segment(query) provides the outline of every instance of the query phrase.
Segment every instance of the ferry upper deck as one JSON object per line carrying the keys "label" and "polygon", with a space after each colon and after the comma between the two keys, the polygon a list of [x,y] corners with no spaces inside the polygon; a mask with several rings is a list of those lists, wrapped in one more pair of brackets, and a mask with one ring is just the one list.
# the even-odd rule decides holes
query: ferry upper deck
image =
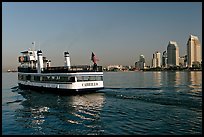
{"label": "ferry upper deck", "polygon": [[64,62],[65,62],[64,66],[52,67],[51,66],[51,60],[49,60],[42,56],[42,51],[40,50],[37,51],[33,50],[22,51],[22,56],[19,56],[18,58],[20,65],[18,68],[18,72],[27,73],[68,73],[87,72],[102,72],[102,66],[98,66],[96,63],[97,60],[96,60],[95,56],[92,51],[92,58],[91,60],[95,63],[92,65],[83,65],[71,66],[69,53],[67,52],[68,51],[64,52]]}
{"label": "ferry upper deck", "polygon": [[[68,66],[52,67],[47,67],[42,69],[41,73],[70,73],[85,72],[102,72],[102,66],[94,66],[96,67],[86,65],[82,65],[80,66],[74,66],[66,67]],[[31,73],[37,73],[37,68],[33,67],[34,68],[30,67],[23,67],[19,66],[18,68],[18,72]]]}

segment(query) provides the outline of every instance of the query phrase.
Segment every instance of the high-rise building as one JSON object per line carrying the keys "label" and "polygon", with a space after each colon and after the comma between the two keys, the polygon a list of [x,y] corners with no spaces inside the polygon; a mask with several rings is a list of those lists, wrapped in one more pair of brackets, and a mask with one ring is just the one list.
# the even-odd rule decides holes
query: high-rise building
{"label": "high-rise building", "polygon": [[153,53],[152,64],[152,68],[156,68],[156,57],[155,59],[154,55]]}
{"label": "high-rise building", "polygon": [[167,67],[167,52],[165,50],[162,55],[162,67],[165,68]]}
{"label": "high-rise building", "polygon": [[190,36],[187,43],[187,61],[188,67],[192,67],[192,65],[197,63],[201,63],[201,46],[197,36],[190,35]]}
{"label": "high-rise building", "polygon": [[145,64],[145,59],[144,55],[140,55],[140,59],[139,60],[140,62],[144,62]]}
{"label": "high-rise building", "polygon": [[179,49],[177,43],[174,41],[169,41],[169,43],[167,47],[167,65],[168,67],[173,66],[179,66]]}
{"label": "high-rise building", "polygon": [[135,64],[135,67],[139,69],[145,69],[145,59],[144,55],[140,55],[139,62],[138,60]]}
{"label": "high-rise building", "polygon": [[153,55],[152,64],[152,68],[161,67],[161,59],[160,52],[156,51]]}
{"label": "high-rise building", "polygon": [[145,59],[144,55],[140,55],[140,61],[139,59],[140,64],[139,62],[139,67],[140,69],[144,69],[145,67]]}

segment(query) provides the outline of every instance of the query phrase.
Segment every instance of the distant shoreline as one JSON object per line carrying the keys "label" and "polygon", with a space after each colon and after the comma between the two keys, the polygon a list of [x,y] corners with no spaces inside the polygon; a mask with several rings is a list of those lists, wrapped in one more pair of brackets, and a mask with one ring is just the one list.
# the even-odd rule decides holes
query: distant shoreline
{"label": "distant shoreline", "polygon": [[[109,71],[108,71],[107,70],[102,72],[164,72],[170,71],[168,72],[179,71],[190,71],[188,72],[193,71],[202,71],[202,69],[189,69],[175,70],[165,70],[167,69],[163,70],[158,70],[147,69],[143,70],[127,70],[123,71],[123,70]],[[11,71],[6,70],[2,70],[2,72],[11,73],[15,73],[19,71],[14,70],[16,71],[11,70]]]}
{"label": "distant shoreline", "polygon": [[102,71],[105,72],[176,72],[174,71],[178,72],[176,71],[182,72],[186,72],[197,71],[201,71],[202,73],[202,70],[139,70],[137,71]]}

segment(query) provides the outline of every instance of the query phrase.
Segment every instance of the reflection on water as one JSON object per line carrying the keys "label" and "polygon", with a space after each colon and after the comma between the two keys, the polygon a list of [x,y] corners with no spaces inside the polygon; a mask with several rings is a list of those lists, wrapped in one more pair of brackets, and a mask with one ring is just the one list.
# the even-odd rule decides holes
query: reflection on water
{"label": "reflection on water", "polygon": [[161,72],[159,71],[155,71],[157,72],[153,72],[153,79],[155,80],[152,80],[156,83],[154,84],[156,87],[160,87],[161,85]]}
{"label": "reflection on water", "polygon": [[173,72],[164,72],[156,73],[158,72],[153,72],[154,82],[155,80],[155,86],[166,87],[173,87],[186,86],[191,88],[189,89],[200,89],[202,86],[202,72],[198,71],[198,72],[193,71],[189,72],[171,71]]}
{"label": "reflection on water", "polygon": [[180,84],[181,80],[180,73],[182,72],[174,71],[172,72],[166,72],[167,76],[166,82],[168,82],[167,85],[168,86],[178,86]]}
{"label": "reflection on water", "polygon": [[[54,129],[50,128],[52,124],[56,125],[55,130],[61,130],[61,133],[53,133],[56,134],[93,134],[97,134],[102,131],[100,131],[100,127],[97,127],[99,121],[100,123],[100,112],[103,106],[104,102],[104,97],[103,93],[96,93],[79,95],[67,96],[61,96],[54,94],[45,94],[39,93],[32,91],[24,91],[20,93],[26,100],[21,103],[23,107],[22,109],[16,109],[16,118],[19,123],[19,126],[23,126],[31,130],[35,130],[35,132],[31,131],[34,134],[43,134],[46,132]],[[76,129],[73,129],[73,123],[76,125]],[[72,126],[71,132],[70,130],[70,123]],[[81,127],[77,127],[78,124]],[[77,130],[74,133],[73,130]]]}
{"label": "reflection on water", "polygon": [[155,71],[157,72],[152,72],[153,80],[151,80],[155,83],[153,85],[157,87],[168,86],[177,86],[181,84],[181,72],[176,71],[168,72],[170,71],[166,71],[160,72],[162,71]]}
{"label": "reflection on water", "polygon": [[41,107],[37,108],[31,108],[31,117],[34,118],[32,122],[34,124],[40,125],[41,124],[45,121],[44,118],[45,118],[44,113],[47,112],[48,112],[49,108],[47,107]]}
{"label": "reflection on water", "polygon": [[202,72],[198,71],[200,72],[191,71],[193,72],[188,73],[188,78],[187,78],[189,82],[189,87],[192,88],[193,93],[194,92],[198,92],[202,91]]}
{"label": "reflection on water", "polygon": [[181,73],[177,71],[176,73],[175,71],[175,85],[177,86],[181,84],[181,76],[180,75]]}

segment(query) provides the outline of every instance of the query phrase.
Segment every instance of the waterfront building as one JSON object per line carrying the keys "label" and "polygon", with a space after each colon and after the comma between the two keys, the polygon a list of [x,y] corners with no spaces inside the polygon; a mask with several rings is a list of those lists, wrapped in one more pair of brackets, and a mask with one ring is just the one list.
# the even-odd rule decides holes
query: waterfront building
{"label": "waterfront building", "polygon": [[139,64],[138,66],[139,62],[137,62],[139,61],[135,62],[135,68],[138,69],[139,69]]}
{"label": "waterfront building", "polygon": [[161,67],[161,59],[160,52],[156,51],[153,55],[152,64],[152,68]]}
{"label": "waterfront building", "polygon": [[169,43],[167,47],[167,65],[168,67],[173,66],[179,66],[179,49],[177,43],[174,41],[169,41]]}
{"label": "waterfront building", "polygon": [[110,65],[106,67],[108,68],[107,69],[108,71],[116,69],[121,70],[122,70],[123,66],[121,65]]}
{"label": "waterfront building", "polygon": [[187,61],[187,55],[184,56],[184,62],[186,68],[188,66]]}
{"label": "waterfront building", "polygon": [[199,64],[201,64],[201,46],[199,40],[197,36],[190,35],[190,36],[187,43],[187,61],[188,67],[193,67],[191,66],[198,63]]}
{"label": "waterfront building", "polygon": [[165,50],[162,55],[162,66],[163,68],[167,68],[167,52]]}
{"label": "waterfront building", "polygon": [[185,56],[181,56],[180,58],[179,56],[179,66],[182,67],[186,67],[185,60]]}

